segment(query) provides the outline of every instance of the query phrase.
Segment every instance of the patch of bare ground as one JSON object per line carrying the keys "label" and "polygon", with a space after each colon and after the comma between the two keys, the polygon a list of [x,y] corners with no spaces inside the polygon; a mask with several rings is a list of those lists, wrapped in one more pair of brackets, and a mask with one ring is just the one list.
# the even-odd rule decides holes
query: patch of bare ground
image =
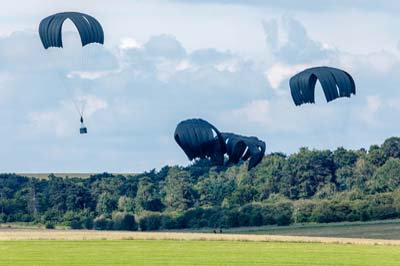
{"label": "patch of bare ground", "polygon": [[302,236],[273,235],[261,234],[257,235],[247,234],[221,234],[199,233],[167,232],[140,232],[118,231],[73,230],[57,230],[35,229],[18,229],[4,228],[0,230],[0,241],[15,240],[193,240],[216,241],[245,241],[268,242],[289,242],[312,243],[326,243],[349,244],[376,245],[391,245],[400,246],[400,240],[369,239],[353,238],[312,237]]}

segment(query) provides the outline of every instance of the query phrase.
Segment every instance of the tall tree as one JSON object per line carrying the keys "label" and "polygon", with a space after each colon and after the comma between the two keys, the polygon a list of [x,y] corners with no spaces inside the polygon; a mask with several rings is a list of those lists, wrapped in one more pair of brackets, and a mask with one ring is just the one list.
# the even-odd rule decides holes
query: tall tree
{"label": "tall tree", "polygon": [[150,178],[146,176],[141,178],[139,182],[138,188],[135,200],[135,210],[139,211],[139,212],[144,210],[153,211],[161,211],[165,208],[161,201],[160,194],[159,189],[158,191],[158,186],[152,182],[151,178]]}
{"label": "tall tree", "polygon": [[166,179],[166,183],[163,189],[165,193],[165,199],[164,199],[166,206],[173,210],[185,210],[193,206],[196,198],[194,189],[192,188],[193,184],[191,183],[190,176],[188,172],[180,169],[178,167],[174,167],[170,169]]}

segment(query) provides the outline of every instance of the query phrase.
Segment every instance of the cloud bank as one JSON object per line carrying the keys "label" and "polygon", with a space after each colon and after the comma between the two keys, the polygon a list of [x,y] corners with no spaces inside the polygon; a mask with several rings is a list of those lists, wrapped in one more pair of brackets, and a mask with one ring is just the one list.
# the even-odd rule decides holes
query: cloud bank
{"label": "cloud bank", "polygon": [[[240,15],[248,26],[254,14],[258,14],[256,27],[244,30],[239,27],[232,28],[232,18],[220,17],[224,25],[216,24],[216,29],[223,26],[237,36],[227,45],[216,35],[193,30],[197,16],[206,19],[205,7],[224,4],[224,0],[203,4],[199,10],[196,4],[170,3],[188,11],[187,35],[183,34],[182,25],[172,27],[167,31],[161,26],[158,32],[148,25],[150,35],[145,37],[128,32],[122,35],[111,35],[107,46],[87,52],[84,67],[80,67],[75,58],[81,58],[81,47],[73,45],[77,36],[70,29],[64,33],[65,42],[71,44],[64,51],[44,51],[35,30],[6,30],[0,39],[0,137],[2,141],[0,171],[17,172],[97,172],[101,171],[120,172],[133,172],[160,167],[166,164],[188,164],[187,159],[172,138],[176,123],[187,118],[201,117],[210,121],[223,131],[231,131],[246,135],[255,135],[267,142],[267,152],[275,151],[293,152],[302,146],[321,148],[332,148],[342,145],[352,148],[367,147],[399,132],[400,128],[396,122],[400,99],[399,84],[400,60],[397,48],[368,49],[355,53],[349,40],[349,50],[343,48],[343,39],[316,38],[324,33],[307,22],[307,0],[295,5],[303,12],[296,15],[284,13],[274,17],[260,15],[252,6],[266,6],[260,2],[228,6],[233,16]],[[329,65],[344,69],[353,75],[357,88],[357,96],[326,104],[320,86],[316,89],[317,104],[298,107],[294,106],[288,89],[288,79],[302,69],[318,65]],[[79,136],[79,117],[70,98],[86,101],[86,121],[89,131],[87,136]],[[99,12],[106,24],[106,30],[112,28],[105,13]],[[366,12],[367,6],[358,1],[352,7],[364,6],[356,12]],[[272,8],[284,10],[285,2],[279,4],[272,2]],[[159,6],[154,2],[147,4],[141,3],[143,9]],[[339,2],[334,10],[340,9],[343,4]],[[211,19],[219,12],[218,6]],[[203,45],[208,38],[210,45]]]}

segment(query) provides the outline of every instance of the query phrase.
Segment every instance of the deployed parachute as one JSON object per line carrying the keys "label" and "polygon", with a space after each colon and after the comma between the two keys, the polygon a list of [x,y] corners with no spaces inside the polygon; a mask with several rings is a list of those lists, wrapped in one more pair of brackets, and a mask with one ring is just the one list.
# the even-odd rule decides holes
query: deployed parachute
{"label": "deployed parachute", "polygon": [[222,165],[224,162],[225,145],[224,140],[221,134],[213,125],[206,121],[201,119],[189,119],[179,123],[176,128],[174,136],[175,140],[185,153],[188,157],[190,161],[197,158],[205,159],[203,158],[209,158],[218,165]]}
{"label": "deployed parachute", "polygon": [[82,46],[86,46],[87,44],[94,43],[104,44],[104,33],[101,25],[96,19],[89,15],[77,12],[61,12],[63,13],[58,13],[45,18],[40,22],[39,29],[39,34],[43,45],[46,50],[50,47],[56,47],[63,48],[62,37],[62,27],[65,20],[69,19],[73,22],[77,29],[79,33],[81,40]]}
{"label": "deployed parachute", "polygon": [[[62,31],[64,22],[69,19],[74,25],[78,31],[82,50],[76,55],[80,59],[74,59],[74,62],[78,62],[78,66],[75,66],[76,69],[68,69],[72,72],[77,70],[82,72],[90,60],[91,55],[94,53],[95,48],[89,48],[91,43],[92,44],[104,45],[104,32],[100,23],[93,17],[89,15],[77,12],[62,12],[46,17],[40,22],[39,29],[39,33],[44,49],[51,50],[48,48],[63,48],[63,40]],[[84,110],[86,103],[84,96],[74,97],[71,92],[70,93],[76,109],[80,116],[81,127],[79,132],[82,134],[86,134],[87,130],[83,122]],[[79,89],[87,85],[80,84]]]}
{"label": "deployed parachute", "polygon": [[315,103],[315,87],[317,80],[319,80],[326,98],[327,103],[340,97],[349,97],[353,94],[356,95],[355,85],[354,81],[350,74],[340,69],[323,66],[321,67],[315,67],[307,69],[293,76],[289,81],[291,93],[295,105],[301,105],[305,103]]}
{"label": "deployed parachute", "polygon": [[258,165],[261,161],[264,156],[266,148],[266,145],[264,141],[262,141],[255,137],[250,137],[242,136],[231,133],[221,133],[225,141],[227,153],[229,158],[228,163],[232,163],[237,164],[241,160],[245,161],[250,158],[248,166],[248,170],[249,170]]}
{"label": "deployed parachute", "polygon": [[232,163],[237,164],[241,160],[245,161],[249,159],[248,171],[259,164],[264,156],[266,147],[265,142],[262,141],[255,137],[247,137],[238,135],[231,133],[220,133],[217,128],[205,120],[199,119],[189,119],[179,123],[176,128],[174,136],[175,140],[191,161],[196,158],[202,159],[208,158],[216,164],[219,165],[224,165],[224,153],[228,155],[228,159],[227,163]]}

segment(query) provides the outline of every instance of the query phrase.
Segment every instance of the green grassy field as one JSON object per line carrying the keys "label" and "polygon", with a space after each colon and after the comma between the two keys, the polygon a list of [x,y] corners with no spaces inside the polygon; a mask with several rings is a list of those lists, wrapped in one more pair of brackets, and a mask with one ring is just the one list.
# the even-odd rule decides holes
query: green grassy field
{"label": "green grassy field", "polygon": [[26,266],[37,265],[58,265],[62,266],[67,265],[95,266],[104,265],[191,265],[244,265],[248,266],[257,265],[336,265],[347,265],[374,266],[399,265],[400,259],[400,248],[391,246],[344,245],[334,244],[294,243],[209,241],[159,241],[151,240],[149,241],[4,241],[0,242],[0,265]]}

